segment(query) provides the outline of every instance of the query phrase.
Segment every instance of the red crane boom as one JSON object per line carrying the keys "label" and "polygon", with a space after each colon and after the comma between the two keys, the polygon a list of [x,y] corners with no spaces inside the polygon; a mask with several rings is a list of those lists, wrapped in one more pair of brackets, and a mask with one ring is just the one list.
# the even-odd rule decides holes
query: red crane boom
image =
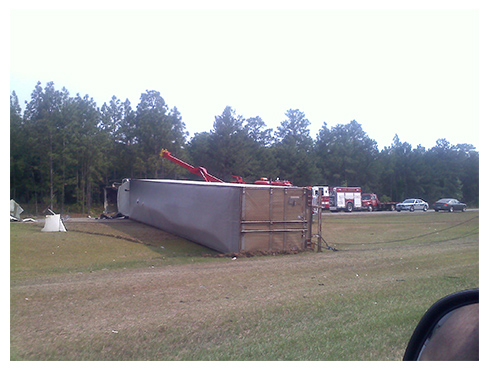
{"label": "red crane boom", "polygon": [[[189,164],[175,157],[166,149],[161,149],[160,156],[169,160],[185,168],[190,172],[194,174],[202,176],[206,182],[217,182],[224,183],[224,181],[208,173],[206,168],[202,167],[196,167]],[[266,178],[262,178],[259,180],[255,181],[255,184],[270,185],[292,186],[291,182],[284,180],[280,180],[278,179],[274,181],[269,180]],[[236,179],[235,183],[244,184],[242,177],[233,175],[231,176]]]}
{"label": "red crane boom", "polygon": [[195,167],[171,155],[169,151],[165,149],[161,149],[160,156],[169,160],[185,168],[190,172],[194,174],[202,176],[207,182],[217,182],[224,183],[224,181],[208,173],[206,168],[202,167]]}

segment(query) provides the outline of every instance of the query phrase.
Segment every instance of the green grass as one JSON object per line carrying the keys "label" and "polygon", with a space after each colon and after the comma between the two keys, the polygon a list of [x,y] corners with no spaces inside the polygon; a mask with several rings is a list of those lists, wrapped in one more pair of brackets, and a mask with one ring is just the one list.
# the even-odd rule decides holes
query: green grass
{"label": "green grass", "polygon": [[[173,237],[165,240],[166,246],[171,242],[175,250],[165,255],[155,247],[158,243],[143,244],[112,237],[76,232],[43,235],[33,225],[11,224],[11,360],[400,360],[414,328],[426,309],[438,299],[450,293],[479,286],[478,212],[452,214],[416,213],[365,215],[326,215],[322,221],[327,241],[335,244],[339,251],[309,252],[293,255],[230,259],[203,258],[198,246],[186,246],[184,241]],[[53,246],[60,246],[52,256]]]}
{"label": "green grass", "polygon": [[[68,233],[50,233],[40,232],[43,226],[37,223],[31,224],[11,223],[10,229],[11,255],[11,278],[18,278],[32,276],[91,271],[119,269],[128,269],[149,266],[159,266],[169,264],[179,264],[203,260],[202,254],[213,254],[211,250],[186,240],[174,237],[160,240],[144,238],[142,242],[136,242],[138,238],[122,235],[116,231],[109,232],[97,225],[86,225],[82,228],[71,223],[67,223]],[[154,231],[152,228],[140,225],[139,228],[145,228]],[[91,233],[85,232],[91,228]],[[126,227],[131,228],[132,224]]]}

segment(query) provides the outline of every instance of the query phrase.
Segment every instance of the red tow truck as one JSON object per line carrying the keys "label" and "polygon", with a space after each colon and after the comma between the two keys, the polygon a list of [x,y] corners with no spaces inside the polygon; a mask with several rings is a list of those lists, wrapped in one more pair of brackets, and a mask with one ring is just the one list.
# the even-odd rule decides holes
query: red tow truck
{"label": "red tow truck", "polygon": [[376,194],[372,193],[363,193],[361,197],[362,207],[363,210],[372,211],[396,211],[396,202],[380,202]]}

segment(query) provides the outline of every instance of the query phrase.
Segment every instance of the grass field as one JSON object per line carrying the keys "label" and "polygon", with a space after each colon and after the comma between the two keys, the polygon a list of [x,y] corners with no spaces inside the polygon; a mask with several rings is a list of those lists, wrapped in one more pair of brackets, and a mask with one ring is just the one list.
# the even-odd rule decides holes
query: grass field
{"label": "grass field", "polygon": [[428,307],[441,297],[456,291],[479,286],[479,212],[470,211],[465,213],[391,213],[323,214],[323,235],[330,246],[334,246],[339,251],[305,252],[300,254],[231,259],[218,257],[211,250],[146,226],[128,221],[114,222],[66,222],[68,233],[41,233],[42,223],[30,224],[12,223],[10,227],[11,279],[10,299],[11,307],[11,360],[385,360],[401,360],[406,345],[418,321]]}

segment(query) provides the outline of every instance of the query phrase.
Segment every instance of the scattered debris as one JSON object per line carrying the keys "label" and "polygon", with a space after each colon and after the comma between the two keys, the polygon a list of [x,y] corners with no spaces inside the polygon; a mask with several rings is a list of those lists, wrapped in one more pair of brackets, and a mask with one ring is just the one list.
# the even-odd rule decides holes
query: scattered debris
{"label": "scattered debris", "polygon": [[24,210],[17,202],[12,199],[10,201],[10,221],[21,221],[21,219],[20,215]]}
{"label": "scattered debris", "polygon": [[282,251],[277,250],[265,251],[266,250],[260,251],[261,250],[253,251],[245,251],[238,253],[231,253],[209,254],[204,253],[200,255],[204,257],[223,258],[227,258],[231,257],[232,258],[236,257],[236,260],[238,257],[245,258],[250,258],[258,256],[292,255],[300,253],[305,251],[309,251],[311,249],[305,248],[306,249],[294,250],[280,250]]}
{"label": "scattered debris", "polygon": [[48,207],[45,211],[47,210],[48,211],[53,215],[56,215],[56,213],[50,209]]}
{"label": "scattered debris", "polygon": [[45,232],[66,232],[66,229],[61,219],[59,214],[56,214],[52,215],[46,215],[46,219],[44,228],[40,231]]}
{"label": "scattered debris", "polygon": [[117,213],[111,214],[103,213],[97,218],[94,219],[126,219],[128,218],[120,213]]}

